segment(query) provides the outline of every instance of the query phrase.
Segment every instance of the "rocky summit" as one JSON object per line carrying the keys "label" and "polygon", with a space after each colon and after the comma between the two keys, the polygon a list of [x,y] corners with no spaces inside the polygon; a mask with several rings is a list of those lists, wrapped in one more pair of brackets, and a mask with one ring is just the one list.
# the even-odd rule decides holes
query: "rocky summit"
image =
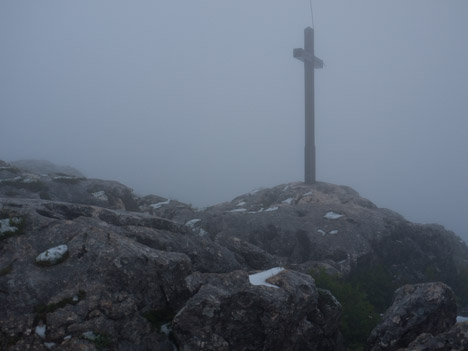
{"label": "rocky summit", "polygon": [[[393,289],[402,286],[384,308],[389,308],[369,337],[367,349],[378,350],[402,348],[430,350],[422,345],[440,345],[445,334],[455,348],[462,344],[467,328],[454,323],[457,312],[456,299],[467,302],[468,290],[467,276],[468,249],[460,237],[438,225],[422,225],[411,223],[395,212],[379,208],[348,187],[322,183],[311,185],[293,183],[252,191],[229,202],[202,209],[155,195],[140,197],[118,182],[87,178],[76,170],[39,162],[7,163],[0,160],[0,350],[344,350],[349,347],[340,322],[347,310],[330,292],[319,287],[310,274],[317,272],[354,281],[377,301],[380,295],[368,287],[372,281],[387,282],[385,293],[393,294]],[[370,269],[378,267],[380,281],[370,279]],[[432,281],[444,281],[440,283],[417,284]]]}

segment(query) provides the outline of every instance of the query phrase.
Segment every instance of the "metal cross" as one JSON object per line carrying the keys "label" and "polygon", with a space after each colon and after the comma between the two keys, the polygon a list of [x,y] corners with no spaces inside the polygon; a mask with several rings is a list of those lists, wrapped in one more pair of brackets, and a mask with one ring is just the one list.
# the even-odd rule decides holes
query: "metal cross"
{"label": "metal cross", "polygon": [[314,51],[314,29],[308,26],[304,31],[304,49],[298,48],[293,50],[293,56],[304,63],[305,83],[305,160],[305,183],[312,184],[316,182],[316,162],[315,139],[315,98],[314,75],[314,70],[317,69],[323,68],[323,61],[315,56]]}

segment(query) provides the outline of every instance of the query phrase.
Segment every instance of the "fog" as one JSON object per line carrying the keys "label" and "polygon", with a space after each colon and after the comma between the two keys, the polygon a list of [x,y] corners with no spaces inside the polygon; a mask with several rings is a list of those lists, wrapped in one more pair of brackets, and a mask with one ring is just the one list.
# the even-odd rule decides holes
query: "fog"
{"label": "fog", "polygon": [[[76,167],[89,177],[118,180],[142,195],[152,193],[201,206],[229,200],[254,188],[271,186],[303,179],[304,117],[303,94],[303,65],[292,57],[292,48],[303,47],[303,29],[311,24],[309,1],[249,0],[152,1],[82,0],[27,1],[5,0],[0,2],[0,158],[7,161],[33,158]],[[314,0],[315,52],[325,63],[324,69],[316,71],[316,135],[318,180],[350,186],[381,207],[391,208],[414,222],[439,223],[468,239],[468,169],[466,152],[468,148],[468,2],[464,0],[391,0]]]}

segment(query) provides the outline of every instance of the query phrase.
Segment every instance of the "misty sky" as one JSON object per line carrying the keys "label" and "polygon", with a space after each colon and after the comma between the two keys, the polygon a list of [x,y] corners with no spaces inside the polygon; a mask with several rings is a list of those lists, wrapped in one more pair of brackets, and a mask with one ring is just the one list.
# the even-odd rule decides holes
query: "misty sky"
{"label": "misty sky", "polygon": [[[88,176],[121,181],[142,195],[152,193],[201,206],[229,200],[254,188],[270,186],[303,179],[303,65],[292,57],[292,48],[303,47],[303,29],[311,23],[309,0],[257,0],[179,0],[124,1],[112,0],[53,0],[35,1],[1,0],[0,6],[0,159],[8,161],[29,158],[44,159],[78,168]],[[316,55],[324,60],[325,68],[316,72],[316,109],[317,179],[350,186],[378,205],[396,210],[412,221],[440,223],[468,239],[468,0],[314,0],[314,19],[316,31]]]}

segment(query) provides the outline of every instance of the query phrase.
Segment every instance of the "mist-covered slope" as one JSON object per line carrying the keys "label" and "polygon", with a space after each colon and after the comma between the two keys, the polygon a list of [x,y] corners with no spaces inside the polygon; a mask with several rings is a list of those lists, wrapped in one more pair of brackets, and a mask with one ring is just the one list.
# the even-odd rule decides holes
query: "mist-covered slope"
{"label": "mist-covered slope", "polygon": [[[377,207],[350,188],[324,183],[309,184],[291,183],[242,195],[229,202],[202,209],[154,195],[138,198],[131,189],[117,182],[85,178],[59,172],[42,174],[16,167],[0,161],[0,346],[13,350],[41,350],[52,342],[65,350],[92,349],[102,343],[109,349],[144,350],[171,350],[173,343],[195,349],[197,344],[218,345],[220,350],[234,342],[240,345],[257,345],[255,349],[293,349],[302,345],[304,349],[337,350],[343,346],[339,325],[341,307],[334,298],[317,288],[308,274],[313,270],[344,276],[361,285],[378,308],[384,309],[389,306],[393,289],[404,284],[431,281],[444,281],[454,289],[460,302],[466,302],[468,289],[467,267],[468,249],[461,239],[441,226],[410,223],[397,213]],[[248,274],[278,266],[287,268],[273,279],[281,289],[250,284]],[[162,326],[172,322],[175,332],[165,334]],[[216,331],[220,322],[233,333]],[[255,331],[240,338],[244,327]],[[275,315],[281,316],[278,323],[270,321]],[[289,325],[290,332],[284,333],[284,325]],[[304,313],[288,313],[291,308]],[[201,322],[206,328],[194,329]]]}

